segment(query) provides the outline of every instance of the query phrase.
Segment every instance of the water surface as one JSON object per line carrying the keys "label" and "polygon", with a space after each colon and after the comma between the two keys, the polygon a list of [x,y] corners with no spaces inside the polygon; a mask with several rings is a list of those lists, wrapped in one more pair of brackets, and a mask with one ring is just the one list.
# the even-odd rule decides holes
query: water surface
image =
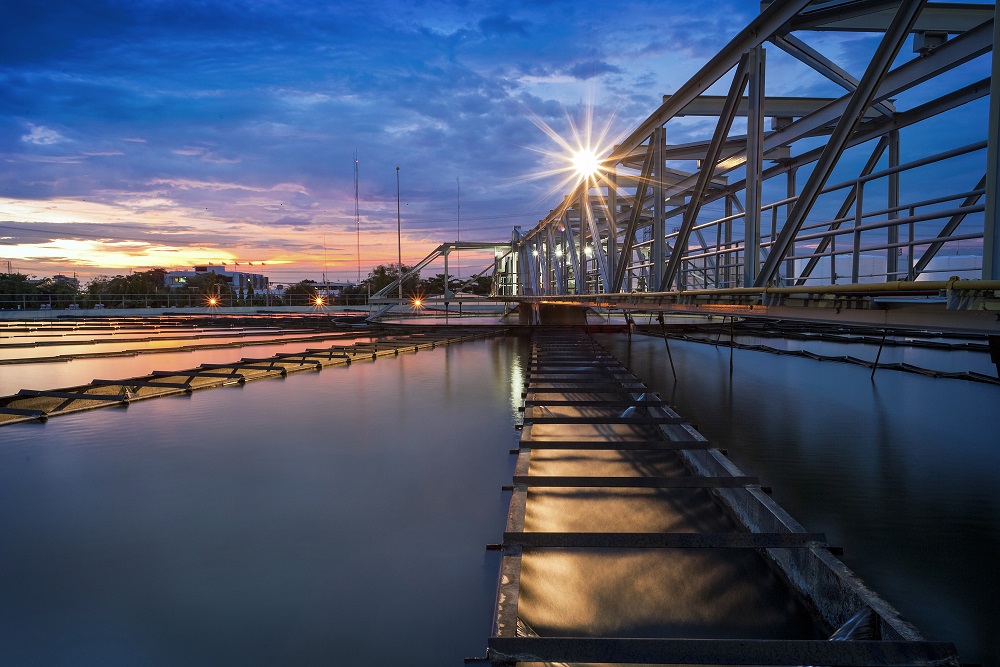
{"label": "water surface", "polygon": [[464,656],[483,655],[490,625],[500,558],[483,548],[502,534],[507,500],[499,489],[512,475],[510,448],[516,442],[511,401],[512,378],[521,375],[517,340],[481,341],[227,388],[56,418],[46,423],[5,426],[0,433],[0,634],[5,665],[141,664],[146,665],[255,664],[458,665]]}
{"label": "water surface", "polygon": [[[843,560],[929,639],[956,643],[963,661],[1000,666],[1000,606],[996,598],[1000,585],[1000,432],[997,428],[1000,387],[959,380],[937,379],[893,371],[878,371],[872,383],[869,368],[735,349],[733,376],[729,374],[729,348],[670,341],[678,378],[673,377],[662,339],[601,335],[596,337],[700,429],[706,437],[724,447],[740,468],[774,488],[774,498],[809,531],[825,532],[831,544],[845,547]],[[934,367],[943,353],[908,350],[903,355],[911,363]],[[820,354],[844,353],[821,342],[795,343]]]}

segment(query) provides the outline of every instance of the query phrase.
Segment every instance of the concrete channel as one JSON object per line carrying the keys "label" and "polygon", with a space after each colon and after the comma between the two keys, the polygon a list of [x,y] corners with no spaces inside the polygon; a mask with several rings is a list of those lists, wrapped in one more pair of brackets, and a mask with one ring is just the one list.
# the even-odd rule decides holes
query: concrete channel
{"label": "concrete channel", "polygon": [[500,665],[527,664],[960,665],[953,644],[927,641],[885,601],[865,586],[835,555],[822,534],[808,533],[770,498],[757,479],[747,476],[622,365],[581,330],[541,330],[534,335],[523,408],[524,418],[507,522],[502,543],[489,546],[502,552],[493,628],[485,657],[466,660]]}

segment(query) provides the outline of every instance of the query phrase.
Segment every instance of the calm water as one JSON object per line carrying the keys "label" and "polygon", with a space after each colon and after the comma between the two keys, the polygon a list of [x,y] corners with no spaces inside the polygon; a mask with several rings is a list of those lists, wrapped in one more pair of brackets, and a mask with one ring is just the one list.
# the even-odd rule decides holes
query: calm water
{"label": "calm water", "polygon": [[[1000,583],[1000,431],[997,426],[1000,387],[955,380],[934,379],[892,371],[878,371],[873,384],[866,368],[735,350],[733,377],[729,377],[729,349],[670,341],[678,378],[673,378],[661,339],[597,336],[612,351],[698,427],[706,437],[729,448],[729,454],[744,471],[774,487],[774,498],[810,531],[825,532],[831,543],[845,547],[844,561],[930,639],[955,642],[964,661],[1000,666],[1000,605],[997,600]],[[848,354],[874,360],[875,347],[852,345],[847,353],[817,342],[795,344],[822,354]],[[941,352],[924,355],[909,350],[906,360],[938,369]]]}
{"label": "calm water", "polygon": [[[256,345],[228,348],[177,351],[181,344],[166,342],[154,352],[117,357],[76,358],[68,361],[27,363],[0,365],[0,396],[15,394],[22,389],[48,389],[69,387],[88,383],[94,379],[121,379],[146,375],[156,370],[173,370],[193,368],[204,363],[223,363],[234,362],[244,358],[266,358],[282,352],[300,352],[306,349],[324,349],[336,345],[348,346],[356,342],[367,342],[370,338],[353,338],[346,339],[318,338],[314,341],[303,341],[283,343],[278,338],[274,344]],[[101,346],[95,345],[88,348],[77,348],[68,353],[97,352]]]}
{"label": "calm water", "polygon": [[499,488],[510,481],[516,432],[513,428],[512,377],[520,377],[517,340],[496,340],[471,343],[272,380],[57,418],[46,423],[9,426],[0,430],[0,663],[19,665],[143,664],[148,665],[260,664],[427,665],[461,664],[461,658],[485,653],[500,558],[483,546],[500,538],[508,500]]}
{"label": "calm water", "polygon": [[[520,434],[511,428],[521,388],[525,342],[511,339],[477,342],[206,392],[0,428],[0,644],[3,664],[294,664],[449,665],[485,651],[500,558],[482,548],[502,534],[513,458],[506,453]],[[1000,665],[995,563],[1000,559],[1000,438],[995,426],[1000,387],[881,371],[872,385],[864,368],[737,350],[731,381],[728,348],[671,342],[679,379],[672,378],[661,339],[598,337],[714,441],[725,444],[739,465],[775,488],[774,497],[809,530],[826,532],[832,544],[845,546],[844,561],[931,639],[955,641],[965,661]],[[874,358],[874,350],[851,345],[851,355]],[[117,377],[119,369],[106,366],[92,376]],[[830,355],[821,342],[804,347]]]}

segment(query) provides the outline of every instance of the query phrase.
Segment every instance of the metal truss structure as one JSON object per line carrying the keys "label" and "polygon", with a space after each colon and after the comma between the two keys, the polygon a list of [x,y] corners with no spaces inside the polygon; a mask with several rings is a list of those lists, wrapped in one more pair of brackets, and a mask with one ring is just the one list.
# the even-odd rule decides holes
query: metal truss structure
{"label": "metal truss structure", "polygon": [[[515,228],[511,254],[498,260],[498,296],[527,303],[556,302],[627,308],[732,313],[812,318],[820,305],[826,319],[844,311],[867,323],[932,324],[1000,333],[1000,228],[997,209],[999,110],[997,83],[986,70],[998,70],[996,6],[989,4],[951,4],[904,0],[783,0],[763,3],[761,13],[612,151],[597,173],[587,177],[530,232]],[[765,95],[765,80],[794,77],[827,81],[834,96],[777,97]],[[857,78],[829,54],[848,54],[857,32],[877,35],[877,48]]]}
{"label": "metal truss structure", "polygon": [[[419,262],[393,281],[370,297],[369,304],[376,307],[369,319],[376,320],[390,313],[394,307],[408,304],[409,300],[403,298],[400,285],[412,276],[416,275],[439,260],[443,261],[444,289],[443,298],[445,302],[480,277],[488,273],[492,275],[493,282],[492,289],[493,294],[509,294],[517,291],[518,287],[511,282],[516,276],[500,269],[502,265],[508,264],[512,252],[511,243],[499,243],[456,241],[441,244]],[[449,258],[452,253],[459,253],[463,251],[474,253],[488,253],[493,255],[492,263],[482,270],[464,280],[455,280],[454,290],[449,282]]]}

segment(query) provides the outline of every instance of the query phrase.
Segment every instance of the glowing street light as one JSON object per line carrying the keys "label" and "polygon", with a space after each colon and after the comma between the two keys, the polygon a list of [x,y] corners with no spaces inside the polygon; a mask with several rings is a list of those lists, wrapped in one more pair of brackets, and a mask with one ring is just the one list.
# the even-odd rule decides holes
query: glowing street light
{"label": "glowing street light", "polygon": [[314,305],[318,307],[324,305],[324,300],[322,296],[316,296],[314,301]]}

